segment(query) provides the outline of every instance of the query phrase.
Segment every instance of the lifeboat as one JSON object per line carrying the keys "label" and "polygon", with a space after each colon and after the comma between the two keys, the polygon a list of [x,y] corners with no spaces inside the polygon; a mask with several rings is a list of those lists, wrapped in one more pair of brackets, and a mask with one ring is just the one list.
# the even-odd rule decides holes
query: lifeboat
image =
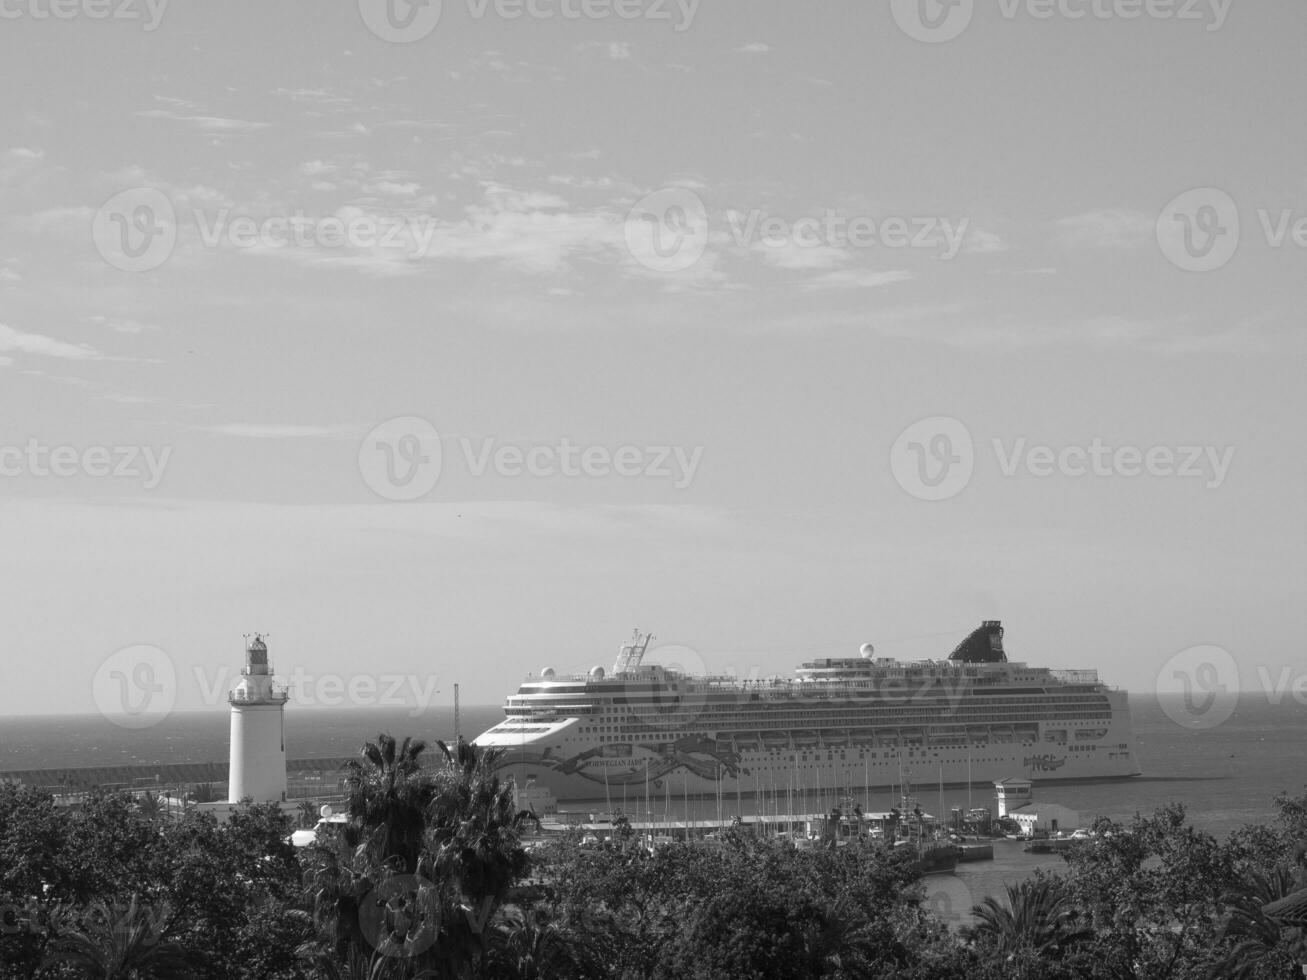
{"label": "lifeboat", "polygon": [[821,731],[821,741],[824,746],[833,748],[844,747],[849,744],[849,735],[846,730],[833,729]]}
{"label": "lifeboat", "polygon": [[872,746],[876,744],[876,736],[874,731],[869,729],[855,730],[850,733],[850,738],[853,745],[858,746]]}
{"label": "lifeboat", "polygon": [[761,740],[764,747],[770,749],[779,749],[788,748],[790,739],[789,733],[785,731],[769,731],[761,733]]}
{"label": "lifeboat", "polygon": [[814,731],[795,731],[792,736],[794,745],[798,748],[804,748],[815,747],[818,742],[818,734]]}
{"label": "lifeboat", "polygon": [[757,750],[760,746],[760,740],[757,733],[750,732],[746,733],[737,733],[734,737],[735,746],[738,751],[751,750]]}

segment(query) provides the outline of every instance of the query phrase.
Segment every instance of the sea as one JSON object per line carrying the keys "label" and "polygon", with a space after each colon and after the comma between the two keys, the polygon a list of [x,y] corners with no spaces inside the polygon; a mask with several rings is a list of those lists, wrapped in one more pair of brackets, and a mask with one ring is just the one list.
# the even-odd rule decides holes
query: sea
{"label": "sea", "polygon": [[[1243,825],[1272,823],[1277,793],[1307,794],[1307,707],[1288,695],[1273,704],[1264,694],[1242,695],[1233,714],[1221,725],[1199,730],[1174,721],[1187,715],[1173,703],[1152,696],[1131,694],[1130,705],[1141,776],[1129,780],[1074,784],[1035,784],[1035,801],[1057,803],[1079,812],[1083,826],[1099,815],[1122,821],[1170,803],[1182,803],[1193,827],[1222,838]],[[100,715],[11,716],[0,719],[0,772],[49,768],[219,762],[227,759],[229,718],[225,709],[166,715],[147,727],[125,728]],[[296,708],[292,704],[286,711],[286,744],[288,759],[349,757],[380,733],[449,741],[456,727],[452,705],[420,708]],[[930,903],[953,924],[968,921],[970,905],[1028,876],[1035,867],[1059,868],[1064,862],[1060,856],[1026,854],[1017,842],[998,841],[994,860],[960,865],[955,875],[935,875],[926,880]],[[952,807],[994,807],[993,784],[935,789],[925,774],[914,789],[925,811],[947,814]],[[464,706],[458,727],[469,738],[503,718],[501,706]],[[863,803],[868,810],[887,809],[898,802],[888,790],[876,792]],[[702,818],[718,808],[718,802],[701,801],[691,812]],[[745,800],[746,813],[759,806]]]}

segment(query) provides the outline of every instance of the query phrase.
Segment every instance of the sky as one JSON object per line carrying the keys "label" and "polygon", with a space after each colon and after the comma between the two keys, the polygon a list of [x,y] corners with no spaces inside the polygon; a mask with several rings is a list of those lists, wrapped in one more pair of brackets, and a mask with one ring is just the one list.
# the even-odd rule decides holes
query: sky
{"label": "sky", "polygon": [[781,3],[777,0],[428,0],[190,4],[173,0],[0,0],[0,398],[0,588],[5,596],[0,714],[220,711],[248,632],[264,631],[295,708],[408,700],[498,704],[530,670],[607,667],[633,627],[654,632],[653,656],[684,667],[745,676],[785,673],[810,656],[854,655],[866,641],[887,657],[942,657],[983,619],[1002,619],[1011,658],[1054,667],[1096,667],[1106,682],[1138,692],[1258,690],[1307,702],[1300,638],[1307,632],[1302,298],[1307,277],[1307,133],[1299,123],[1307,7],[1208,0],[1034,0]]}

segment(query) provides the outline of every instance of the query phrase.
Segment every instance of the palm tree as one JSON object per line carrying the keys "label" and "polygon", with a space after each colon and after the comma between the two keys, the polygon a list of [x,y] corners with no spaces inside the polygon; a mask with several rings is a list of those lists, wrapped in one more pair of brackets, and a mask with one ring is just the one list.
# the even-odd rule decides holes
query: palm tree
{"label": "palm tree", "polygon": [[1292,972],[1307,952],[1307,941],[1302,928],[1287,925],[1266,911],[1266,907],[1296,892],[1297,875],[1295,869],[1281,865],[1267,873],[1253,871],[1246,876],[1245,888],[1224,898],[1231,911],[1222,937],[1233,945],[1212,966],[1212,976],[1241,980],[1257,976],[1282,975]]}
{"label": "palm tree", "polygon": [[162,797],[158,794],[148,790],[135,799],[135,806],[138,812],[150,823],[156,823],[167,811]]}
{"label": "palm tree", "polygon": [[593,946],[585,937],[571,934],[556,922],[530,910],[513,912],[496,930],[497,940],[489,956],[492,975],[510,980],[546,980],[550,978],[601,975],[604,971],[601,960]]}
{"label": "palm tree", "polygon": [[443,931],[461,956],[473,955],[484,965],[491,941],[490,924],[505,901],[513,884],[527,872],[528,860],[519,838],[519,827],[533,817],[529,811],[516,811],[512,781],[504,783],[494,772],[502,753],[494,750],[487,751],[460,740],[454,749],[438,742],[447,764],[434,774],[437,792],[428,809],[429,831],[427,845],[418,873],[442,884],[447,914]]}
{"label": "palm tree", "polygon": [[187,801],[198,804],[220,802],[220,793],[212,782],[193,784],[186,796]]}
{"label": "palm tree", "polygon": [[1037,877],[1006,887],[1006,905],[990,896],[971,910],[977,922],[965,932],[972,941],[989,948],[1013,964],[1032,957],[1038,959],[1060,959],[1071,947],[1090,938],[1093,932],[1083,925],[1062,882],[1049,877]]}
{"label": "palm tree", "polygon": [[416,869],[426,827],[426,812],[435,796],[435,787],[429,775],[422,771],[420,756],[427,746],[424,741],[406,737],[399,746],[391,735],[381,733],[375,742],[365,744],[361,750],[361,760],[350,760],[346,765],[347,813],[365,833],[365,843],[376,850],[379,861],[402,873],[412,874]]}
{"label": "palm tree", "polygon": [[319,815],[319,811],[312,800],[303,800],[297,808],[298,822],[300,829],[305,829],[313,827],[317,822]]}
{"label": "palm tree", "polygon": [[100,900],[91,903],[83,920],[82,929],[62,933],[52,940],[42,967],[61,966],[72,968],[87,980],[184,980],[193,976],[195,971],[191,956],[177,942],[161,940],[168,927],[159,928],[159,921],[167,922],[170,914],[166,905],[152,911],[134,893],[126,904],[116,897],[111,903]]}

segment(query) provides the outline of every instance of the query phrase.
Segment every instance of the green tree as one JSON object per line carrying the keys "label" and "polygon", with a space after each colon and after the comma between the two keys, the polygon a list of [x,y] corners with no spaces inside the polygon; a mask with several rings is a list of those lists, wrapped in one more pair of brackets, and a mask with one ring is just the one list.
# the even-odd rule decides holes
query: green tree
{"label": "green tree", "polygon": [[1052,964],[1062,961],[1077,945],[1084,944],[1092,935],[1062,879],[1043,875],[1006,886],[1006,903],[989,896],[971,911],[977,922],[966,931],[967,936],[982,949],[983,953],[1002,965],[1010,976],[1017,978],[1041,978],[1052,974]]}
{"label": "green tree", "polygon": [[188,980],[194,975],[192,959],[182,946],[167,936],[174,922],[172,912],[165,906],[153,908],[141,902],[139,896],[133,895],[126,901],[97,899],[89,905],[77,928],[61,932],[51,941],[43,966],[91,980]]}
{"label": "green tree", "polygon": [[186,801],[190,803],[202,804],[220,802],[225,798],[216,785],[210,782],[204,782],[192,785],[185,797]]}
{"label": "green tree", "polygon": [[426,816],[435,796],[435,788],[429,774],[423,771],[420,758],[426,747],[425,741],[407,738],[399,745],[391,735],[381,733],[376,741],[362,746],[359,760],[350,760],[346,765],[346,811],[355,825],[363,831],[363,844],[374,850],[378,862],[402,873],[413,873],[416,869],[426,829]]}

